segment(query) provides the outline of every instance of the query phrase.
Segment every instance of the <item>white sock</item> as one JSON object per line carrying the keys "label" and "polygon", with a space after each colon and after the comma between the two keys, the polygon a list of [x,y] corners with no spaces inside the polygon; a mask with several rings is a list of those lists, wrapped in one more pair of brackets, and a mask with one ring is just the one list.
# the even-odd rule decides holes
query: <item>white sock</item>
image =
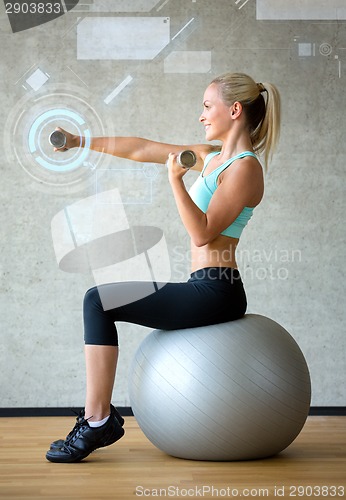
{"label": "white sock", "polygon": [[109,418],[111,416],[109,415],[100,421],[90,421],[89,419],[88,423],[90,427],[95,428],[99,427],[105,424]]}

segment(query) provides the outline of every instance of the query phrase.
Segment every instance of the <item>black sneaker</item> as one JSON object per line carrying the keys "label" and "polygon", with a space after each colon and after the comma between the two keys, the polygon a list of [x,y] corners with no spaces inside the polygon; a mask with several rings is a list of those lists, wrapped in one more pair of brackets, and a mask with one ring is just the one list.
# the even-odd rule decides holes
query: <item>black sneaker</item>
{"label": "black sneaker", "polygon": [[[60,449],[64,445],[65,441],[68,441],[70,437],[73,433],[74,431],[74,427],[70,433],[69,433],[65,439],[60,439],[55,441],[50,444],[50,449]],[[113,409],[116,418],[122,427],[124,424],[124,420],[123,418],[118,411],[118,410],[111,405],[111,409]],[[85,416],[84,409],[77,414],[76,412],[75,412],[78,417],[77,420]]]}
{"label": "black sneaker", "polygon": [[125,433],[115,415],[115,409],[112,405],[110,415],[106,423],[100,427],[94,428],[90,427],[86,419],[82,415],[78,416],[74,427],[64,442],[61,448],[50,449],[46,454],[46,459],[52,462],[63,463],[78,462],[84,459],[92,452],[98,448],[104,447],[112,444],[121,438]]}

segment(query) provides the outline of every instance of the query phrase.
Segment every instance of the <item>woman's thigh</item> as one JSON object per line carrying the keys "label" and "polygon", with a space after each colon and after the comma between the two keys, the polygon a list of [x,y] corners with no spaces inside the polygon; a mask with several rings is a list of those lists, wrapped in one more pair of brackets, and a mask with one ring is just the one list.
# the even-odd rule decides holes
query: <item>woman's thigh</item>
{"label": "woman's thigh", "polygon": [[[219,281],[218,282],[204,281],[177,283],[157,283],[155,291],[150,294],[150,287],[152,283],[140,282],[116,283],[102,286],[107,287],[107,293],[112,299],[114,306],[105,313],[114,321],[123,321],[161,329],[177,329],[204,325],[231,320],[241,316],[245,313],[243,287],[238,283],[231,285],[231,283]],[[138,297],[142,298],[132,301],[130,297]],[[117,307],[117,302],[123,304]],[[124,298],[128,300],[124,305]]]}

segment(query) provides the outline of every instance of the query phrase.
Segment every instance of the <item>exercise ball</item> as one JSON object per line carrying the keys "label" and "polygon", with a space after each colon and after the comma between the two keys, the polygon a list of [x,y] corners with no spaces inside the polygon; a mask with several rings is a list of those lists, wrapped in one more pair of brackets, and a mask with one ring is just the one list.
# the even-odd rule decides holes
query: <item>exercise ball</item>
{"label": "exercise ball", "polygon": [[135,418],[146,437],[159,449],[170,455],[186,459],[216,461],[227,461],[257,459],[275,455],[290,445],[302,429],[309,412],[311,393],[310,377],[306,361],[297,343],[285,329],[274,321],[261,315],[247,314],[242,319],[208,326],[164,331],[155,329],[140,343],[130,368],[129,387],[130,401]]}

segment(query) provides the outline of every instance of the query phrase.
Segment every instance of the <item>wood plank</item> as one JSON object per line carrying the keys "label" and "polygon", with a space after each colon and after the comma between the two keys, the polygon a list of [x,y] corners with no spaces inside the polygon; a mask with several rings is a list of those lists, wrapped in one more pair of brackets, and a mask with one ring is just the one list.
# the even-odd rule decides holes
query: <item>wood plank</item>
{"label": "wood plank", "polygon": [[45,460],[45,453],[50,442],[67,434],[74,424],[74,418],[65,417],[15,418],[0,418],[0,499],[49,499],[70,500],[78,498],[99,500],[104,499],[127,499],[164,497],[175,498],[234,498],[242,496],[274,498],[346,498],[346,417],[309,417],[303,430],[294,443],[280,454],[270,459],[241,462],[200,462],[173,458],[155,448],[141,432],[134,417],[126,417],[125,436],[114,445],[96,451],[80,464],[53,464]]}

